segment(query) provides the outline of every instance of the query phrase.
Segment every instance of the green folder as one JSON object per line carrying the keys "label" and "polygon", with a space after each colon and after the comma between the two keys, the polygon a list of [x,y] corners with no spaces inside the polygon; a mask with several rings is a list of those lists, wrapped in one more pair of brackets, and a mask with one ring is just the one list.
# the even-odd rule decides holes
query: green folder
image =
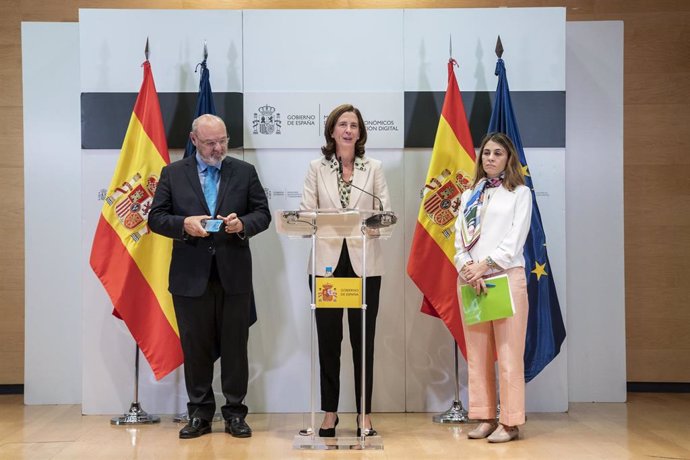
{"label": "green folder", "polygon": [[514,306],[509,284],[508,277],[506,274],[484,279],[488,287],[487,294],[481,294],[477,295],[473,287],[466,284],[460,286],[463,313],[465,324],[470,325],[493,320],[501,319],[513,316],[514,312]]}

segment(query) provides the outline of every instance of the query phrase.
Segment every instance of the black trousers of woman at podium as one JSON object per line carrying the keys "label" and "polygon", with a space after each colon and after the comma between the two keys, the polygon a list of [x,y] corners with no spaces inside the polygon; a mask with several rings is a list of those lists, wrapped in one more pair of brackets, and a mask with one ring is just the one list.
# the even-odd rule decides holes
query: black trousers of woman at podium
{"label": "black trousers of woman at podium", "polygon": [[[318,340],[321,389],[321,410],[328,412],[337,412],[338,408],[340,388],[340,369],[341,347],[343,336],[343,308],[317,308],[315,312]],[[371,406],[373,383],[373,374],[374,348],[376,321],[378,311],[381,276],[366,277],[366,294],[367,310],[366,333],[366,389],[365,414],[371,413]],[[361,414],[361,326],[362,309],[358,308],[348,308],[347,313],[350,343],[352,348],[354,371],[354,381],[357,409],[357,413]],[[334,277],[357,278],[350,261],[347,245],[344,240],[338,264],[334,271]]]}

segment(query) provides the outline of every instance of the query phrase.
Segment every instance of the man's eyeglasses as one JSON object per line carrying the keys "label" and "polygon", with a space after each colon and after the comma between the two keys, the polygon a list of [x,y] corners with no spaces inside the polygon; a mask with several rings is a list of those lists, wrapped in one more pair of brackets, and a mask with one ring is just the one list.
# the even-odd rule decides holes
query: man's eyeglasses
{"label": "man's eyeglasses", "polygon": [[215,140],[203,140],[199,139],[199,143],[200,141],[204,146],[212,148],[217,144],[220,146],[225,146],[227,147],[229,141],[229,137],[225,137]]}

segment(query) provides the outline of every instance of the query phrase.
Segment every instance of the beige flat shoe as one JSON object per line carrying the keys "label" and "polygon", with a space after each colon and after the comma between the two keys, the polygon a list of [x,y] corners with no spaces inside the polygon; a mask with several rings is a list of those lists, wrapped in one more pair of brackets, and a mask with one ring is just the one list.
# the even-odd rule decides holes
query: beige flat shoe
{"label": "beige flat shoe", "polygon": [[482,422],[473,430],[467,433],[468,439],[484,439],[497,429],[497,422]]}
{"label": "beige flat shoe", "polygon": [[519,432],[518,426],[509,427],[499,424],[495,431],[488,436],[488,442],[493,443],[502,443],[511,441],[518,438]]}

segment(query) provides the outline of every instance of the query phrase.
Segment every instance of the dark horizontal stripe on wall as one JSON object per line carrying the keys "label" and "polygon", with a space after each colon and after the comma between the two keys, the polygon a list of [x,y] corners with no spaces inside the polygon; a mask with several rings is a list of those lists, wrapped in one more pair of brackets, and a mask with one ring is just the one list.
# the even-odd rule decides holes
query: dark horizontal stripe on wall
{"label": "dark horizontal stripe on wall", "polygon": [[2,384],[0,387],[0,395],[9,395],[24,394],[24,384]]}
{"label": "dark horizontal stripe on wall", "polygon": [[[82,149],[120,149],[129,123],[136,99],[138,93],[81,93]],[[196,107],[197,93],[158,93],[168,146],[171,149],[184,149],[186,145]],[[214,93],[214,101],[218,116],[224,119],[227,125],[231,148],[241,147],[243,143],[242,119],[243,115],[243,93]]]}
{"label": "dark horizontal stripe on wall", "polygon": [[627,391],[632,392],[666,393],[690,393],[690,382],[627,382]]}
{"label": "dark horizontal stripe on wall", "polygon": [[[565,91],[511,91],[511,99],[519,127],[524,147],[548,147],[565,148]],[[405,148],[431,148],[433,145],[446,92],[405,92]],[[486,133],[489,123],[495,95],[494,91],[462,92],[462,97],[474,145],[477,149],[481,140]]]}

